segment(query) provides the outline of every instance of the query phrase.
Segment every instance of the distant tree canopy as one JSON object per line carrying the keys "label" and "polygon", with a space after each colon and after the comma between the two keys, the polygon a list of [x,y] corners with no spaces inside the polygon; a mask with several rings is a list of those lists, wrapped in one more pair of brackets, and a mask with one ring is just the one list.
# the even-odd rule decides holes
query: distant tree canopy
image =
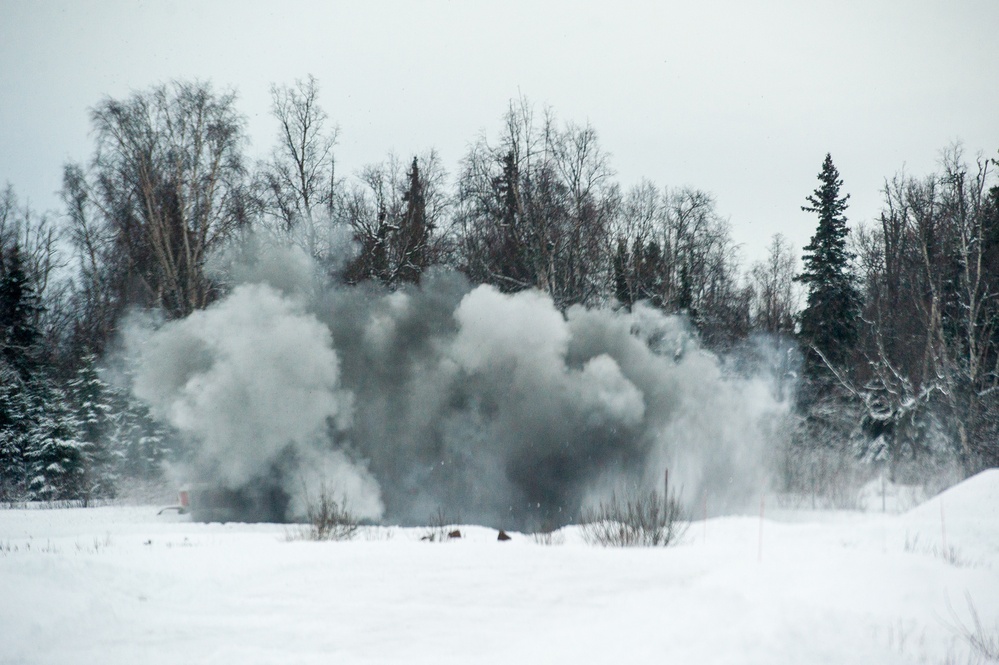
{"label": "distant tree canopy", "polygon": [[609,182],[612,174],[607,155],[599,145],[595,129],[567,123],[561,126],[550,111],[539,121],[532,108],[524,99],[511,104],[504,118],[504,128],[497,145],[492,145],[484,138],[474,143],[463,161],[457,188],[456,226],[460,245],[459,267],[475,282],[490,283],[507,292],[534,287],[550,295],[558,306],[564,308],[576,303],[594,303],[606,298],[609,272],[610,232],[617,206],[617,189]]}

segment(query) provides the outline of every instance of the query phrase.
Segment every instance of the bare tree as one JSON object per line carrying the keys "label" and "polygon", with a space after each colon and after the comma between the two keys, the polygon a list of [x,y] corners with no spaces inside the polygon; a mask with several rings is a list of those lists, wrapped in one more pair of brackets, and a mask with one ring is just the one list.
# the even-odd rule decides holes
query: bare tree
{"label": "bare tree", "polygon": [[713,197],[705,192],[688,188],[659,190],[650,182],[644,182],[626,195],[615,226],[617,243],[613,261],[615,291],[618,301],[626,305],[641,299],[669,313],[687,314],[710,346],[726,347],[749,333],[752,290],[739,284],[737,248],[731,242],[728,223],[717,214]]}
{"label": "bare tree", "polygon": [[860,374],[866,406],[865,427],[884,457],[893,465],[903,456],[930,452],[938,429],[951,443],[967,472],[997,457],[994,444],[999,353],[996,343],[999,318],[999,237],[995,236],[999,216],[991,213],[996,192],[989,162],[980,158],[973,167],[966,164],[957,145],[943,152],[942,172],[920,180],[900,175],[885,183],[885,203],[878,228],[862,230],[856,244],[866,290],[864,349],[865,364]]}
{"label": "bare tree", "polygon": [[297,80],[294,86],[271,86],[272,113],[279,123],[279,139],[270,160],[261,168],[258,187],[262,190],[264,210],[268,218],[275,221],[274,228],[303,248],[313,257],[322,261],[330,253],[331,231],[343,198],[343,183],[336,178],[334,149],[339,128],[330,125],[329,117],[319,104],[319,85],[311,75],[305,80]]}
{"label": "bare tree", "polygon": [[985,210],[991,176],[990,163],[979,156],[976,166],[971,168],[963,162],[960,146],[955,146],[944,152],[940,210],[951,231],[953,247],[952,272],[957,276],[948,285],[953,284],[939,309],[945,311],[937,328],[938,354],[934,364],[946,383],[945,394],[952,409],[960,446],[961,456],[969,470],[981,465],[981,458],[995,456],[990,436],[982,436],[983,426],[992,435],[993,414],[987,412],[987,399],[999,386],[999,375],[993,370],[999,368],[999,355],[995,347],[995,335],[999,321],[994,277],[987,273],[986,257],[995,242],[994,229],[987,228]]}
{"label": "bare tree", "polygon": [[88,169],[70,165],[66,171],[66,200],[70,202],[78,245],[92,263],[99,253],[87,243],[113,242],[113,251],[102,255],[122,264],[110,270],[122,276],[123,299],[136,304],[161,306],[169,316],[182,316],[206,305],[214,296],[213,286],[203,270],[209,253],[227,241],[235,230],[248,223],[243,154],[243,120],[235,110],[235,93],[216,94],[208,83],[178,81],[134,94],[126,100],[105,99],[91,113],[96,139],[96,150]]}
{"label": "bare tree", "polygon": [[793,278],[797,271],[796,259],[790,244],[782,234],[775,234],[771,240],[766,259],[755,263],[752,267],[750,277],[753,289],[754,304],[753,308],[754,326],[757,330],[773,335],[781,335],[792,336],[794,332],[794,315],[797,310],[799,302]]}
{"label": "bare tree", "polygon": [[610,182],[611,171],[607,154],[600,148],[594,128],[570,123],[560,125],[549,110],[539,122],[531,105],[524,98],[511,103],[504,119],[504,130],[497,145],[491,144],[483,136],[473,145],[464,159],[458,193],[463,268],[473,280],[492,283],[509,292],[532,287],[547,292],[561,308],[577,303],[594,302],[604,297],[611,272],[611,229],[619,202],[616,188]]}
{"label": "bare tree", "polygon": [[39,214],[28,205],[21,206],[12,185],[8,184],[0,194],[0,246],[5,248],[17,243],[34,291],[42,297],[48,292],[54,273],[68,264],[58,248],[59,235],[48,214]]}
{"label": "bare tree", "polygon": [[393,287],[406,283],[417,283],[426,268],[448,262],[453,252],[453,238],[449,214],[451,203],[446,174],[436,151],[432,150],[414,158],[406,170],[393,154],[383,163],[366,166],[360,173],[360,183],[345,197],[339,218],[350,227],[359,249],[358,257],[348,266],[345,276],[348,282],[356,283],[370,278]]}
{"label": "bare tree", "polygon": [[8,255],[15,245],[18,249],[19,258],[32,292],[38,297],[40,305],[32,322],[38,329],[46,341],[44,346],[52,361],[67,336],[71,323],[71,313],[69,303],[70,282],[64,269],[68,267],[69,262],[60,242],[60,234],[50,215],[37,213],[30,205],[20,203],[12,185],[8,184],[0,194],[0,276],[4,273],[4,257]]}

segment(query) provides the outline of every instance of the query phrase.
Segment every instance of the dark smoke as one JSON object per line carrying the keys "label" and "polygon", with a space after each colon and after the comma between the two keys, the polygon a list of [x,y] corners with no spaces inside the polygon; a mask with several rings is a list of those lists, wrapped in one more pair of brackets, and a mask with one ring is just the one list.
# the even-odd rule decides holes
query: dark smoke
{"label": "dark smoke", "polygon": [[301,511],[303,489],[324,482],[338,489],[361,516],[393,523],[424,524],[441,509],[453,519],[499,527],[527,528],[571,522],[583,507],[616,492],[659,487],[665,467],[690,500],[708,493],[715,507],[758,495],[763,478],[761,461],[768,424],[783,410],[766,380],[726,376],[717,358],[700,349],[682,321],[641,307],[634,313],[576,307],[562,315],[547,297],[534,290],[507,296],[488,286],[471,287],[460,275],[445,272],[426,274],[421,286],[390,293],[377,287],[319,289],[296,254],[284,251],[233,271],[245,282],[220,304],[152,331],[139,325],[130,332],[136,372],[136,393],[196,444],[193,474],[210,475],[232,489],[278,475],[291,499],[286,517]]}

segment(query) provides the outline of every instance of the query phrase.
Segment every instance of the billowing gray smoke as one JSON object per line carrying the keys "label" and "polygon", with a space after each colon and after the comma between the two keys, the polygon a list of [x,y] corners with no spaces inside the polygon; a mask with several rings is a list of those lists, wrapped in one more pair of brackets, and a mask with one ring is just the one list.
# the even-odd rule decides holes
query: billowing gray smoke
{"label": "billowing gray smoke", "polygon": [[135,360],[135,393],[195,444],[193,473],[235,487],[278,476],[291,500],[289,514],[299,510],[302,491],[323,482],[345,496],[355,512],[364,517],[402,523],[424,523],[440,509],[454,520],[517,528],[570,522],[582,507],[611,493],[659,487],[666,467],[689,501],[707,495],[715,508],[758,494],[763,481],[761,460],[769,424],[782,409],[765,380],[726,376],[717,358],[699,348],[682,321],[640,307],[635,313],[576,307],[563,314],[539,291],[506,295],[489,286],[470,287],[459,274],[426,274],[421,287],[392,293],[373,287],[321,290],[308,278],[300,257],[284,251],[235,270],[245,282],[213,307],[154,330],[135,326],[129,336]]}

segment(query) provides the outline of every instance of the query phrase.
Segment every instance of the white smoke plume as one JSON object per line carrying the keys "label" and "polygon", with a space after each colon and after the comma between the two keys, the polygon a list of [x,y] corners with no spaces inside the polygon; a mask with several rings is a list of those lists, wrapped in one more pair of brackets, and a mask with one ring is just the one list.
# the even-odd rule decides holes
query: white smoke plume
{"label": "white smoke plume", "polygon": [[[293,453],[310,462],[315,458],[337,461],[338,482],[349,495],[352,507],[365,517],[380,518],[382,510],[376,483],[363,467],[352,464],[342,452],[329,447],[328,427],[340,430],[349,427],[352,410],[351,394],[339,388],[339,363],[327,328],[293,300],[267,284],[238,285],[226,299],[185,319],[168,323],[151,332],[133,328],[128,340],[137,361],[133,389],[136,395],[150,405],[153,413],[196,442],[193,466],[225,487],[236,488],[267,475],[284,454]],[[314,462],[301,468],[315,469]]]}
{"label": "white smoke plume", "polygon": [[506,295],[489,286],[472,287],[454,273],[428,273],[420,286],[391,293],[373,286],[319,289],[303,270],[280,271],[280,264],[302,266],[301,260],[261,258],[258,271],[245,266],[233,272],[246,282],[213,307],[133,338],[140,351],[134,392],[196,443],[195,465],[231,484],[253,482],[281,463],[290,447],[301,467],[336,485],[355,510],[396,523],[423,523],[440,508],[455,519],[502,527],[526,528],[573,521],[583,506],[615,491],[660,488],[665,468],[690,502],[707,495],[714,509],[732,508],[758,494],[763,483],[769,426],[785,409],[766,380],[728,374],[719,359],[700,348],[682,320],[640,307],[633,312],[575,307],[564,314],[536,290]]}

